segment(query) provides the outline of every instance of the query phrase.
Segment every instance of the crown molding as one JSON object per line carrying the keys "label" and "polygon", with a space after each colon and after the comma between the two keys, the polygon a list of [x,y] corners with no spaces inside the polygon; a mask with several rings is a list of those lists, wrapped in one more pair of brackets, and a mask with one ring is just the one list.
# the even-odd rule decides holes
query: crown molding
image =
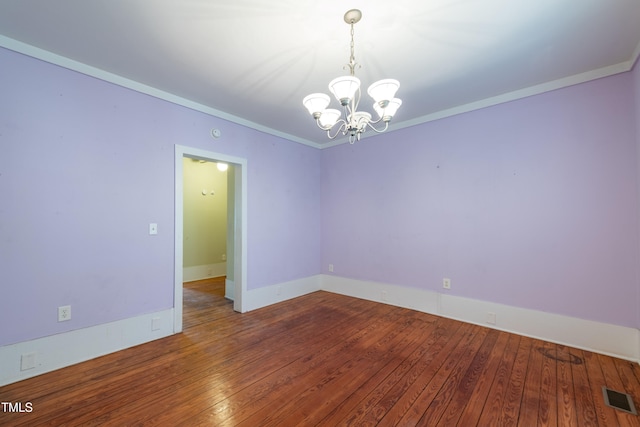
{"label": "crown molding", "polygon": [[204,105],[118,75],[33,46],[7,37],[0,35],[0,46],[13,51],[92,77],[126,88],[200,112],[250,128],[268,134],[315,148],[320,148],[321,144],[283,132],[276,130],[245,119]]}
{"label": "crown molding", "polygon": [[[245,119],[178,96],[141,83],[53,53],[7,37],[0,35],[0,46],[19,53],[93,77],[126,88],[194,110],[238,124],[258,131],[321,150],[348,143],[348,138],[342,138],[324,143],[320,143],[273,129]],[[412,119],[394,123],[391,132],[445,118],[548,92],[629,71],[633,68],[640,55],[640,41],[631,58],[624,62],[529,87],[432,113]],[[372,137],[378,135],[363,135],[363,140]]]}

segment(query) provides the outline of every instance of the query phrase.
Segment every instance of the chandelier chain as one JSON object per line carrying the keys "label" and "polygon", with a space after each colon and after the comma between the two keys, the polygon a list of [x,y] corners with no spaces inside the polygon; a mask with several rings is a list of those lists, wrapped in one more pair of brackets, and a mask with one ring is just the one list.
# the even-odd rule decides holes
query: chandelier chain
{"label": "chandelier chain", "polygon": [[355,33],[354,28],[354,22],[351,22],[351,28],[350,35],[351,33],[350,52],[350,59],[348,64],[347,64],[350,70],[350,74],[351,76],[355,76],[355,69],[358,64],[355,61],[355,57],[354,50],[355,52],[354,33]]}

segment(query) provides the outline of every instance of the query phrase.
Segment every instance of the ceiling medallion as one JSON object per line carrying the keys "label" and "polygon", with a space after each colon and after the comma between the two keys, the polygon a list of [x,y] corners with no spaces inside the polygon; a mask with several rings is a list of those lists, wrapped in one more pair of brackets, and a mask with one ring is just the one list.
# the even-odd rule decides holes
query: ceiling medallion
{"label": "ceiling medallion", "polygon": [[[373,108],[378,115],[378,119],[372,121],[372,115],[365,111],[357,111],[361,97],[360,81],[355,75],[355,70],[358,65],[355,61],[354,50],[354,26],[362,17],[361,10],[353,9],[346,12],[344,16],[345,22],[351,26],[350,58],[347,66],[351,75],[336,78],[329,83],[329,89],[343,108],[342,111],[335,109],[329,109],[330,97],[323,93],[313,93],[304,98],[303,103],[320,128],[327,131],[327,135],[331,140],[341,134],[347,135],[351,144],[360,139],[362,133],[369,128],[378,133],[382,133],[388,129],[389,122],[403,102],[394,96],[400,85],[398,81],[393,79],[382,79],[370,85],[366,92],[374,99]],[[384,127],[377,129],[374,125],[383,121]]]}

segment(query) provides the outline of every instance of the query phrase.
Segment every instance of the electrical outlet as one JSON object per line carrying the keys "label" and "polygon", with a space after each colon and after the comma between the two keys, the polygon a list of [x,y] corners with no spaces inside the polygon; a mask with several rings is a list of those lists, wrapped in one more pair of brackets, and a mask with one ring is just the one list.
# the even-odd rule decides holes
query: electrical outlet
{"label": "electrical outlet", "polygon": [[334,270],[334,266],[333,264],[329,264],[328,267],[329,272],[333,272]]}
{"label": "electrical outlet", "polygon": [[30,369],[34,369],[36,366],[36,354],[34,351],[33,353],[29,353],[23,354],[21,356],[21,368],[20,366],[21,371],[29,370]]}
{"label": "electrical outlet", "polygon": [[443,288],[446,289],[451,289],[451,279],[447,278],[443,278]]}
{"label": "electrical outlet", "polygon": [[62,306],[58,307],[58,322],[60,322],[67,321],[71,319],[71,307],[72,306],[68,305],[66,306]]}
{"label": "electrical outlet", "polygon": [[488,324],[492,324],[495,325],[496,323],[496,313],[492,312],[488,312],[487,315],[487,320],[486,320]]}
{"label": "electrical outlet", "polygon": [[381,301],[385,301],[386,303],[387,299],[387,291],[382,291],[381,294]]}

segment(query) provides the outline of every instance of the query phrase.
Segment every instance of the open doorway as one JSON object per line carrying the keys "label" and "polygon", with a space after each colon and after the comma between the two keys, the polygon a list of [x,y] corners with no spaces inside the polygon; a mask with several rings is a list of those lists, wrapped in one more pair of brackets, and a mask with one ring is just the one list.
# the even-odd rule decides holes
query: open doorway
{"label": "open doorway", "polygon": [[[227,179],[227,175],[233,176],[235,166],[222,162],[214,162],[183,156],[183,284],[207,279],[228,277],[233,284],[233,253],[230,257],[227,270],[227,246],[232,252],[233,244],[233,206],[234,194],[233,179]],[[233,288],[223,296],[233,300]],[[231,240],[231,245],[226,241]]]}
{"label": "open doorway", "polygon": [[234,311],[245,312],[243,301],[246,290],[246,187],[246,159],[239,158],[189,147],[176,145],[175,158],[175,224],[174,301],[174,332],[182,332],[182,306],[184,274],[184,165],[184,158],[215,163],[221,162],[231,165],[227,178],[230,185],[229,191],[235,196],[227,200],[232,204],[229,209],[226,250],[225,248],[226,276],[230,277],[228,295],[234,302]]}

